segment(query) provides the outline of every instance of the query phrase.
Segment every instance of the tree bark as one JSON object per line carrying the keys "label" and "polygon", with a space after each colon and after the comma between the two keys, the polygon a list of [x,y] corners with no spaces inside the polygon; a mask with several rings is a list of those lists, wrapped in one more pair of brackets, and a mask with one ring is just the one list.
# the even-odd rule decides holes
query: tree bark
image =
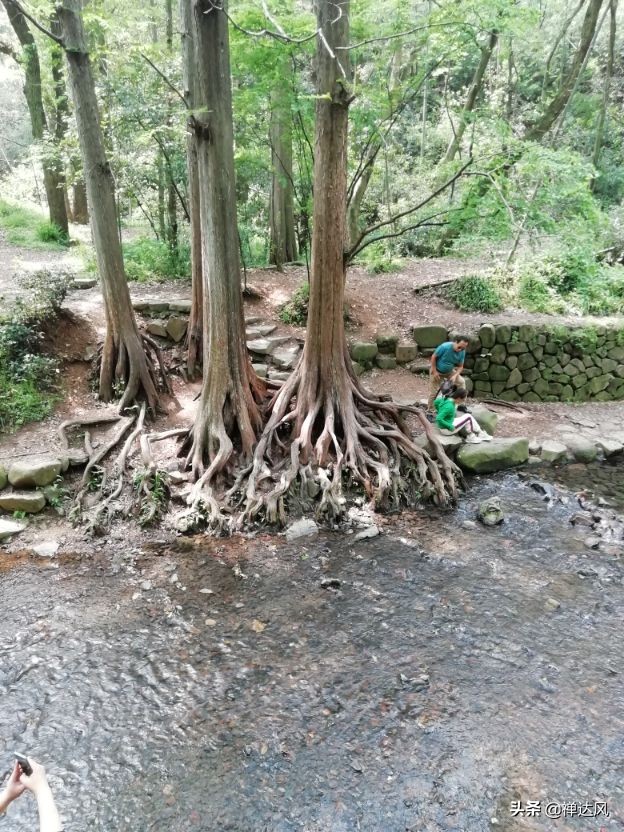
{"label": "tree bark", "polygon": [[579,44],[575,52],[573,60],[569,70],[562,80],[559,89],[542,115],[535,123],[527,128],[524,137],[525,141],[539,141],[547,134],[557,119],[565,109],[571,96],[593,40],[601,8],[605,0],[590,0],[583,22]]}
{"label": "tree bark", "polygon": [[[237,232],[229,40],[225,0],[223,9],[208,0],[184,0],[191,5],[188,14],[192,19],[194,42],[193,57],[198,99],[192,117],[198,159],[204,291],[208,303],[204,306],[203,335],[205,360],[202,389],[194,426],[185,447],[191,446],[186,460],[197,480],[195,496],[206,505],[211,505],[211,493],[215,478],[226,471],[237,456],[242,462],[249,461],[261,424],[261,416],[257,400],[265,389],[253,371],[246,347]],[[221,518],[216,510],[209,522],[219,525]]]}
{"label": "tree bark", "polygon": [[78,224],[88,224],[89,220],[89,216],[86,187],[83,174],[81,173],[78,179],[75,181],[72,189],[73,193],[73,221]]}
{"label": "tree bark", "polygon": [[[190,379],[196,378],[201,369],[203,357],[203,306],[204,300],[202,262],[202,235],[197,148],[197,141],[192,117],[189,117],[186,138],[186,146],[191,247],[192,299],[186,339],[187,357],[187,373]],[[195,34],[191,2],[187,0],[180,0],[179,11],[181,30],[184,80],[184,97],[190,114],[195,110],[197,100],[195,65]]]}
{"label": "tree bark", "polygon": [[[614,65],[617,16],[617,10],[618,0],[610,0],[610,24],[607,59],[601,108],[599,113],[592,157],[593,167],[597,167],[599,162],[602,148],[607,113],[609,102]],[[595,178],[592,178],[591,186],[593,191],[595,185]]]}
{"label": "tree bark", "polygon": [[57,9],[62,31],[63,44],[67,56],[89,205],[92,231],[103,295],[107,328],[102,354],[99,384],[99,395],[102,400],[109,402],[120,387],[125,387],[120,404],[122,410],[142,394],[153,411],[158,405],[155,372],[136,324],[126,280],[121,246],[117,226],[114,182],[112,173],[105,151],[93,75],[81,13],[81,0],[63,0]]}
{"label": "tree bark", "polygon": [[481,56],[468,91],[465,103],[460,116],[459,122],[443,159],[444,164],[452,161],[460,149],[462,140],[478,97],[481,91],[487,68],[494,50],[498,41],[498,31],[491,31],[487,43],[481,47]]}
{"label": "tree bark", "polygon": [[[22,47],[21,59],[25,73],[25,82],[24,91],[30,116],[33,139],[43,144],[47,128],[47,122],[43,104],[41,71],[38,51],[34,37],[24,16],[14,0],[1,0],[7,12],[10,23]],[[65,204],[63,171],[58,162],[50,158],[44,146],[42,162],[44,184],[48,204],[50,221],[59,227],[64,234],[68,236],[68,219]]]}
{"label": "tree bark", "polygon": [[280,270],[285,262],[291,262],[297,259],[297,249],[294,220],[294,199],[292,153],[292,128],[290,106],[290,95],[287,84],[277,84],[273,90],[271,96],[270,136],[272,175],[272,183],[270,203],[270,244],[269,261]]}
{"label": "tree bark", "polygon": [[[174,173],[171,165],[168,161],[167,168],[167,240],[169,248],[172,253],[177,253],[178,246],[177,191],[173,177]],[[169,53],[173,53],[173,7],[172,0],[165,0],[166,26],[166,42]],[[172,117],[171,113],[172,107],[171,95],[169,93],[167,123],[168,127],[172,128]]]}

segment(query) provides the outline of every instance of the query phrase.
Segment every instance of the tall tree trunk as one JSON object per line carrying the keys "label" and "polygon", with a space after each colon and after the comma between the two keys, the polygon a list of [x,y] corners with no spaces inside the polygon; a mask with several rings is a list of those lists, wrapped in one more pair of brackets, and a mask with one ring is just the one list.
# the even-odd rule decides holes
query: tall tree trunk
{"label": "tall tree trunk", "polygon": [[273,90],[271,96],[270,138],[272,173],[272,183],[270,205],[270,244],[269,261],[277,266],[280,271],[285,262],[291,262],[297,258],[297,250],[294,220],[294,199],[292,153],[292,128],[289,90],[287,84],[277,84]]}
{"label": "tall tree trunk", "polygon": [[[41,71],[38,52],[34,37],[23,14],[14,0],[1,0],[6,10],[12,27],[22,47],[22,61],[25,73],[25,82],[24,91],[30,116],[33,139],[38,142],[43,142],[47,127],[47,122],[43,105]],[[44,146],[42,162],[45,189],[48,204],[50,221],[59,227],[65,235],[68,235],[68,219],[65,204],[63,171],[58,162],[50,158]]]}
{"label": "tall tree trunk", "polygon": [[[202,233],[200,205],[197,141],[192,117],[190,117],[186,137],[186,144],[191,246],[192,297],[190,314],[186,340],[187,354],[187,371],[189,378],[194,379],[201,368],[203,355],[203,306],[204,300],[202,262]],[[197,100],[195,65],[195,31],[191,3],[187,0],[180,0],[179,12],[181,28],[184,81],[184,96],[190,114],[195,110]]]}
{"label": "tall tree trunk", "polygon": [[[178,230],[177,207],[177,199],[176,186],[173,178],[174,172],[171,163],[167,160],[167,242],[172,253],[177,253],[178,249]],[[166,42],[168,51],[171,55],[173,51],[173,5],[172,0],[165,0],[166,26]],[[172,128],[172,106],[171,95],[169,93],[167,123],[168,127]]]}
{"label": "tall tree trunk", "polygon": [[193,51],[198,99],[192,118],[197,147],[202,240],[204,294],[209,303],[204,307],[204,369],[202,389],[194,425],[184,448],[190,446],[187,461],[198,481],[194,495],[208,507],[209,522],[218,526],[222,520],[219,512],[210,510],[214,480],[231,466],[237,456],[244,462],[249,461],[261,424],[260,411],[256,399],[264,392],[264,384],[255,376],[246,348],[238,244],[234,163],[231,86],[228,25],[225,0],[222,8],[213,4],[212,0],[186,0],[190,5],[195,47]]}
{"label": "tall tree trunk", "polygon": [[598,21],[599,14],[604,0],[590,0],[583,22],[579,43],[569,70],[562,80],[559,89],[540,118],[525,131],[524,139],[528,141],[539,141],[547,134],[557,119],[567,106],[588,53],[593,41]]}
{"label": "tall tree trunk", "polygon": [[[53,44],[51,50],[51,70],[53,82],[54,98],[54,128],[53,132],[56,155],[55,164],[59,179],[59,187],[62,188],[66,214],[68,218],[72,217],[67,191],[67,185],[63,161],[60,155],[60,150],[66,140],[69,120],[69,105],[67,88],[64,69],[64,56],[62,48],[57,44]],[[55,10],[51,16],[51,31],[60,37],[60,23]]]}
{"label": "tall tree trunk", "polygon": [[[309,307],[305,346],[299,364],[269,406],[270,416],[255,451],[253,467],[245,490],[246,505],[243,519],[250,519],[262,511],[269,522],[285,522],[288,493],[298,485],[297,494],[319,494],[318,513],[333,518],[344,513],[343,479],[350,485],[357,483],[379,507],[413,501],[416,495],[435,495],[442,501],[456,490],[451,466],[441,450],[441,459],[446,461],[446,483],[432,459],[414,444],[395,404],[378,400],[361,387],[353,371],[346,340],[343,315],[344,304],[348,110],[351,99],[349,87],[349,1],[316,0],[317,30],[315,151],[314,156],[314,213]],[[271,491],[267,489],[266,480],[276,483]]]}
{"label": "tall tree trunk", "polygon": [[99,385],[100,399],[110,401],[118,387],[125,387],[120,404],[122,410],[143,393],[150,408],[155,409],[158,403],[155,371],[137,327],[126,280],[121,246],[117,226],[114,182],[112,172],[106,156],[92,70],[81,12],[81,0],[62,0],[57,10],[62,30],[63,44],[67,57],[90,211],[92,231],[103,295],[107,328],[102,354]]}
{"label": "tall tree trunk", "polygon": [[[592,157],[593,167],[597,167],[599,162],[602,148],[606,118],[609,102],[614,65],[617,16],[617,10],[618,0],[610,0],[610,24],[607,59],[601,108],[599,113]],[[595,183],[595,177],[592,180],[592,190],[594,189]]]}
{"label": "tall tree trunk", "polygon": [[465,103],[460,116],[459,122],[443,159],[445,163],[452,161],[460,149],[464,133],[468,125],[478,97],[482,88],[487,68],[498,40],[498,32],[492,30],[486,44],[481,47],[481,56],[468,91]]}

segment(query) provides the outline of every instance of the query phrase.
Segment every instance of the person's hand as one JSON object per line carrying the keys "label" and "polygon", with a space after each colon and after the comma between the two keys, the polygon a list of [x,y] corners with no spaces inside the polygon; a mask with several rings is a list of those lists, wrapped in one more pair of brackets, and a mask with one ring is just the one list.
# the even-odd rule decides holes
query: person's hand
{"label": "person's hand", "polygon": [[433,380],[438,382],[442,379],[440,373],[435,370],[432,370],[431,375],[433,379]]}
{"label": "person's hand", "polygon": [[10,776],[2,795],[3,802],[7,805],[21,796],[25,790],[26,786],[20,781],[21,769],[18,763],[16,762]]}
{"label": "person's hand", "polygon": [[43,790],[49,788],[44,766],[29,758],[28,759],[32,769],[32,775],[27,775],[22,772],[19,781],[20,785],[29,790],[36,796]]}

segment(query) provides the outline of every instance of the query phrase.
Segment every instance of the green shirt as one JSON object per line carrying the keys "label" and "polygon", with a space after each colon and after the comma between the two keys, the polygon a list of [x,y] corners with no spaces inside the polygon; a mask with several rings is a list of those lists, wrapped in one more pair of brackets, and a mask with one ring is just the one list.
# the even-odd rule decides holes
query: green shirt
{"label": "green shirt", "polygon": [[436,411],[436,426],[449,430],[454,430],[454,421],[456,414],[456,406],[452,398],[438,397],[434,402],[434,407]]}

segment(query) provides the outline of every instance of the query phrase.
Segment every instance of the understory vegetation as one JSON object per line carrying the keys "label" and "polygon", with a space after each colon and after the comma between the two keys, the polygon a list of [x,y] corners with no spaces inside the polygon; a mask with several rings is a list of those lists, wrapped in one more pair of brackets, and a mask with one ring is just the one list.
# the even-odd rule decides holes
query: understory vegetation
{"label": "understory vegetation", "polygon": [[40,420],[50,413],[58,396],[59,366],[57,359],[44,351],[44,330],[57,316],[66,292],[68,279],[66,275],[42,271],[34,274],[24,283],[28,293],[25,300],[18,301],[11,311],[0,319],[0,432],[9,433],[31,421]]}
{"label": "understory vegetation", "polygon": [[59,226],[45,219],[44,215],[34,210],[0,199],[0,226],[8,242],[18,247],[37,248],[43,248],[52,247],[62,249],[68,245],[69,240]]}

